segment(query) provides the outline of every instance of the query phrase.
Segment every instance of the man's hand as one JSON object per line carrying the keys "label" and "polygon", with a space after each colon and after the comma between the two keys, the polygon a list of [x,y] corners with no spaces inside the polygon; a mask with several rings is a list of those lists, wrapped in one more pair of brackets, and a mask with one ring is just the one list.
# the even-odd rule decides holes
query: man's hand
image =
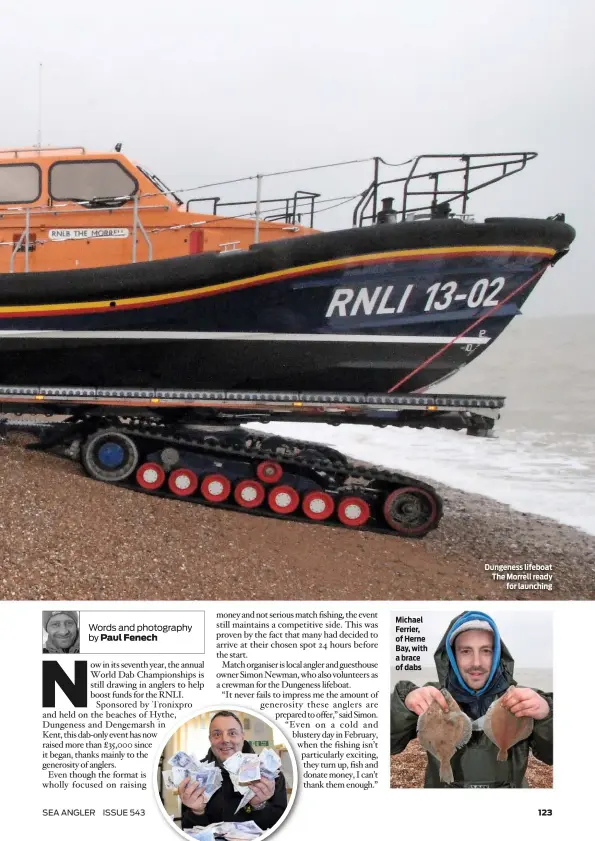
{"label": "man's hand", "polygon": [[189,808],[197,815],[203,815],[206,808],[206,803],[204,797],[205,787],[200,787],[199,783],[188,778],[182,781],[178,787],[178,791],[183,804]]}
{"label": "man's hand", "polygon": [[501,705],[517,717],[531,717],[537,720],[543,719],[547,717],[550,711],[549,703],[540,695],[531,688],[513,687],[501,698]]}
{"label": "man's hand", "polygon": [[445,712],[448,712],[448,705],[443,695],[436,687],[426,686],[411,691],[406,697],[404,702],[406,707],[412,712],[419,716],[427,710],[433,700],[437,701]]}
{"label": "man's hand", "polygon": [[266,802],[273,796],[275,789],[275,782],[276,781],[264,778],[263,779],[246,784],[255,792],[255,796],[250,800],[249,805],[253,806],[258,806]]}

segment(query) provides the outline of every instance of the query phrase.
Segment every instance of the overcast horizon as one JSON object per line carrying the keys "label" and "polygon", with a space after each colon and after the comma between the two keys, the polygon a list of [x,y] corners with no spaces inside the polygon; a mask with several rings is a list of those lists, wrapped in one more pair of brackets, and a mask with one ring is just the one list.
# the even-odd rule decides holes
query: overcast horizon
{"label": "overcast horizon", "polygon": [[[0,66],[12,92],[4,111],[0,148],[35,144],[38,134],[38,65],[42,63],[42,144],[84,145],[95,150],[108,150],[121,141],[125,154],[154,171],[171,187],[185,187],[279,170],[381,156],[393,163],[424,153],[536,151],[540,154],[522,173],[476,194],[469,209],[478,216],[549,216],[562,211],[578,233],[569,255],[545,276],[523,310],[529,315],[595,313],[595,289],[590,280],[595,264],[588,228],[593,213],[594,177],[589,163],[595,124],[594,92],[595,54],[590,43],[594,14],[587,2],[572,0],[555,9],[535,0],[503,0],[490,4],[429,0],[417,6],[389,1],[303,0],[299,5],[278,0],[228,1],[222,13],[206,2],[138,0],[85,6],[73,0],[58,0],[46,6],[32,0],[1,0]],[[332,197],[360,193],[371,179],[370,162],[265,181],[265,198],[304,189]],[[353,204],[316,218],[316,227],[349,226]],[[253,195],[250,182],[233,196]]]}

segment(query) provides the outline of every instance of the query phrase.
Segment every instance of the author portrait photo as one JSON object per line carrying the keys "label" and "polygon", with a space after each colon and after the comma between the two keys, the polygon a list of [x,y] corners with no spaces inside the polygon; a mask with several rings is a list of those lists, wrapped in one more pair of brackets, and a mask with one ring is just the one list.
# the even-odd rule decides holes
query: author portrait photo
{"label": "author portrait photo", "polygon": [[43,653],[50,653],[55,654],[62,653],[80,653],[79,612],[68,610],[42,611],[43,637]]}

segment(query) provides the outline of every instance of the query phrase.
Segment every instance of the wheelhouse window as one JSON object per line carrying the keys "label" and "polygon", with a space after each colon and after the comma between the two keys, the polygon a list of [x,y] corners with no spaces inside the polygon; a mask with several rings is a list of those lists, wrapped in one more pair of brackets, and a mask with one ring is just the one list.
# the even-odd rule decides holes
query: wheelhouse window
{"label": "wheelhouse window", "polygon": [[107,199],[132,195],[138,190],[138,182],[116,161],[65,161],[53,164],[50,169],[49,184],[50,195],[54,200],[69,201],[89,201],[95,199]]}
{"label": "wheelhouse window", "polygon": [[11,204],[30,203],[35,201],[41,196],[41,171],[37,165],[31,164],[2,164],[0,168],[0,204]]}

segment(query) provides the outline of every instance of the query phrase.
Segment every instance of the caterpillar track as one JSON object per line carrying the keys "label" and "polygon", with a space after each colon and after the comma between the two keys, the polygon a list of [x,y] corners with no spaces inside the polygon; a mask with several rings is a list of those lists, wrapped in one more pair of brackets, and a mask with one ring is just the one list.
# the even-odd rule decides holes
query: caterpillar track
{"label": "caterpillar track", "polygon": [[[353,460],[331,447],[253,430],[237,425],[252,420],[290,419],[463,429],[473,435],[489,435],[504,398],[446,395],[313,395],[150,392],[143,390],[103,390],[87,388],[26,389],[0,386],[0,411],[10,415],[21,414],[48,415],[49,421],[0,420],[0,430],[21,429],[36,433],[38,440],[32,447],[79,460],[87,474],[94,479],[152,495],[203,504],[260,516],[416,538],[422,537],[437,527],[444,511],[441,498],[430,485],[406,475]],[[55,418],[68,413],[66,421]]]}
{"label": "caterpillar track", "polygon": [[88,418],[61,429],[48,428],[41,433],[37,448],[58,450],[72,458],[79,458],[88,475],[98,480],[169,499],[179,499],[267,517],[394,534],[406,537],[421,537],[437,526],[442,515],[442,502],[431,486],[402,474],[356,463],[329,447],[239,428],[179,427],[123,417],[104,418],[92,432]]}

